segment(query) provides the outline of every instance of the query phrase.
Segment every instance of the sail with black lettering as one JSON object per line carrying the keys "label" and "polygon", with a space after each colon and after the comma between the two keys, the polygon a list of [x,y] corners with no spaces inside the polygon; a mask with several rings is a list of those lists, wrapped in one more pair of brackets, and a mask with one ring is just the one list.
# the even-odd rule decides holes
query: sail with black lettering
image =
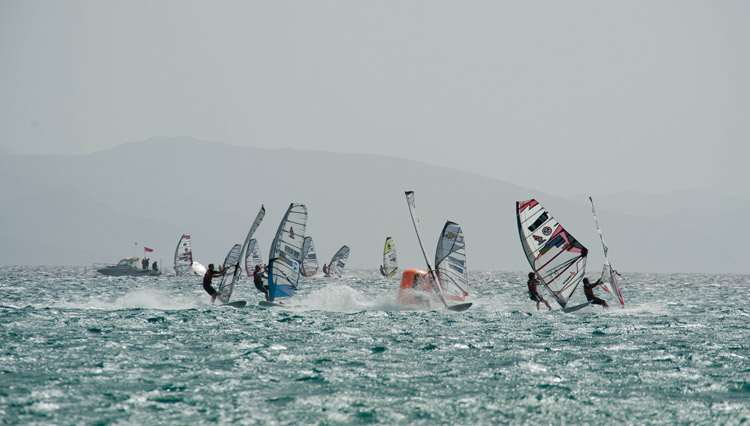
{"label": "sail with black lettering", "polygon": [[302,247],[304,243],[307,218],[307,207],[303,204],[291,203],[280,224],[272,243],[269,255],[269,265],[268,286],[270,302],[291,297],[298,286],[302,261]]}
{"label": "sail with black lettering", "polygon": [[328,266],[328,271],[326,276],[331,277],[342,277],[344,272],[345,266],[348,259],[349,254],[350,250],[348,246],[344,245],[335,253],[330,262]]}
{"label": "sail with black lettering", "polygon": [[252,277],[254,272],[255,266],[261,266],[263,269],[263,261],[260,248],[260,245],[256,239],[251,239],[246,252],[245,261],[245,270],[248,277]]}
{"label": "sail with black lettering", "polygon": [[592,198],[589,197],[592,207],[592,214],[593,214],[597,230],[600,236],[604,254],[604,263],[600,280],[603,281],[601,287],[611,294],[613,294],[620,304],[622,306],[624,306],[624,300],[621,294],[619,284],[617,277],[618,273],[612,267],[608,257],[608,248],[604,241],[602,232],[598,220]]}
{"label": "sail with black lettering", "polygon": [[398,268],[396,252],[394,238],[386,237],[383,253],[383,264],[380,269],[382,275],[388,278],[392,277],[398,272]]}
{"label": "sail with black lettering", "polygon": [[539,279],[552,294],[559,304],[564,308],[576,288],[584,276],[588,250],[561,226],[543,206],[535,200],[531,200],[516,202],[517,218],[517,225],[523,249],[529,263]]}
{"label": "sail with black lettering", "polygon": [[[241,264],[253,235],[263,219],[265,214],[264,206],[261,207],[250,228],[242,245],[236,245],[230,252],[231,258],[228,255],[224,265],[227,270],[222,278],[220,286],[218,290],[219,295],[218,299],[224,303],[228,304],[235,285],[242,275],[242,271]],[[235,254],[234,249],[239,246],[239,251]]]}
{"label": "sail with black lettering", "polygon": [[306,235],[303,245],[303,256],[302,269],[301,274],[306,277],[314,276],[317,272],[319,267],[317,256],[312,238]]}
{"label": "sail with black lettering", "polygon": [[458,224],[451,221],[447,221],[443,229],[436,249],[435,262],[435,269],[445,300],[464,301],[468,293],[465,289],[468,288],[468,279],[466,265],[466,258],[464,237],[461,228]]}
{"label": "sail with black lettering", "polygon": [[193,262],[191,238],[190,235],[183,234],[177,245],[174,258],[174,267],[176,275],[180,276],[192,271],[192,266]]}

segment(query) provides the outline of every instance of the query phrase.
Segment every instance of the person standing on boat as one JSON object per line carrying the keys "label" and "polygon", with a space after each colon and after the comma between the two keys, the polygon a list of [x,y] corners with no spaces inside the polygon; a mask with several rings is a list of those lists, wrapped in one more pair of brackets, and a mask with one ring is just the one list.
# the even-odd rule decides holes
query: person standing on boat
{"label": "person standing on boat", "polygon": [[263,279],[264,277],[260,265],[256,265],[253,274],[253,279],[255,287],[261,292],[264,293],[266,301],[269,301],[268,287],[263,284]]}
{"label": "person standing on boat", "polygon": [[211,286],[213,277],[218,276],[223,276],[227,268],[224,268],[219,271],[214,270],[214,264],[209,264],[207,271],[203,277],[203,287],[206,292],[211,296],[211,303],[213,304],[219,293]]}
{"label": "person standing on boat", "polygon": [[543,303],[547,306],[549,310],[553,310],[552,309],[548,302],[538,293],[537,286],[542,285],[541,281],[536,278],[536,274],[534,272],[530,272],[528,275],[529,278],[527,283],[530,299],[536,302],[538,311],[540,308],[540,304]]}
{"label": "person standing on boat", "polygon": [[591,284],[588,278],[583,278],[584,289],[584,293],[588,301],[594,304],[598,304],[604,307],[608,307],[607,302],[602,299],[595,296],[593,292],[594,288],[602,284],[602,280],[600,279],[595,282],[596,283]]}

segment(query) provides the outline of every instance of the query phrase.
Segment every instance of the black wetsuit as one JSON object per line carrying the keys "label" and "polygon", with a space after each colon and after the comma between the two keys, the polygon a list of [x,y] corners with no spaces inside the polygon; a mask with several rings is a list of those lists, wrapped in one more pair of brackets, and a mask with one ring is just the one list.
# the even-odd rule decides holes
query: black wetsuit
{"label": "black wetsuit", "polygon": [[593,288],[599,284],[593,285],[588,285],[584,282],[584,293],[588,301],[589,301],[593,304],[598,304],[603,306],[607,306],[606,302],[602,299],[595,296],[593,292]]}
{"label": "black wetsuit", "polygon": [[253,279],[255,287],[259,290],[259,291],[264,293],[266,297],[267,300],[268,298],[268,287],[263,285],[263,280],[262,273],[254,272],[253,275]]}
{"label": "black wetsuit", "polygon": [[219,276],[222,274],[217,271],[207,271],[203,278],[203,287],[206,292],[212,296],[218,292],[212,287],[212,279],[214,275]]}

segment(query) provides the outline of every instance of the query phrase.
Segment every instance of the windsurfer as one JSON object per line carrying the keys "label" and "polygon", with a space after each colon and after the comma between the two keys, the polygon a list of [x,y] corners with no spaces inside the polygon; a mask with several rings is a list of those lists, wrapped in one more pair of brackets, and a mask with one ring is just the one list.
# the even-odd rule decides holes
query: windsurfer
{"label": "windsurfer", "polygon": [[213,277],[218,276],[223,276],[227,268],[223,268],[219,271],[214,270],[214,264],[209,264],[206,272],[203,278],[203,287],[206,292],[211,296],[211,303],[213,304],[218,296],[218,293],[211,285]]}
{"label": "windsurfer", "polygon": [[255,287],[261,292],[264,293],[266,301],[269,301],[269,295],[267,286],[263,286],[263,273],[261,269],[260,265],[256,265],[253,274],[253,279]]}
{"label": "windsurfer", "polygon": [[595,282],[596,283],[591,284],[588,278],[583,278],[584,289],[584,293],[588,301],[594,304],[598,304],[604,307],[608,307],[607,302],[602,299],[595,296],[593,292],[594,288],[602,284],[602,280],[600,279]]}
{"label": "windsurfer", "polygon": [[541,281],[536,278],[536,274],[534,272],[530,272],[528,275],[529,278],[527,283],[530,299],[536,302],[538,311],[540,308],[540,304],[543,303],[547,306],[549,310],[553,310],[549,304],[546,300],[542,298],[538,291],[536,287],[541,285]]}

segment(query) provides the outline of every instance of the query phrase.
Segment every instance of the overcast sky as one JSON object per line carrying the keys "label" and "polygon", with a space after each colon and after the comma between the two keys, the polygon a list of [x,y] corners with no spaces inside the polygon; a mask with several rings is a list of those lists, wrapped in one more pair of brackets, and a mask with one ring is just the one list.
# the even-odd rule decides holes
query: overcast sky
{"label": "overcast sky", "polygon": [[84,154],[156,136],[185,136],[264,148],[284,147],[397,156],[463,169],[558,195],[603,194],[629,189],[649,193],[695,188],[750,198],[750,43],[750,1],[547,1],[525,2],[479,1],[130,1],[0,1],[0,148],[23,154]]}

